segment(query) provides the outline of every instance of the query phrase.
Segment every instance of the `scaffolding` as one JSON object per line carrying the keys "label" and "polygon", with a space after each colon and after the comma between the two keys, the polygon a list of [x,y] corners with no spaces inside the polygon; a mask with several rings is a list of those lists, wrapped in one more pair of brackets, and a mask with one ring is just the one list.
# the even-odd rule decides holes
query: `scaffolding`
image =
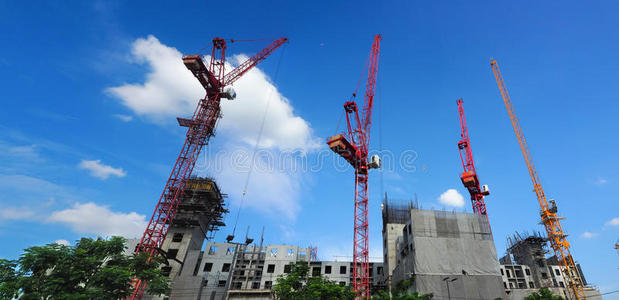
{"label": "scaffolding", "polygon": [[410,218],[410,213],[411,209],[418,209],[419,207],[416,199],[414,202],[411,200],[400,200],[388,199],[386,193],[384,200],[381,206],[382,212],[383,224],[383,228],[387,223],[396,224],[406,224]]}
{"label": "scaffolding", "polygon": [[174,219],[168,222],[171,227],[182,228],[199,227],[204,235],[209,240],[213,238],[216,231],[221,227],[226,226],[223,222],[223,215],[229,211],[225,208],[224,199],[228,196],[222,193],[213,178],[192,176],[187,182],[184,189],[183,196],[178,205],[177,212]]}

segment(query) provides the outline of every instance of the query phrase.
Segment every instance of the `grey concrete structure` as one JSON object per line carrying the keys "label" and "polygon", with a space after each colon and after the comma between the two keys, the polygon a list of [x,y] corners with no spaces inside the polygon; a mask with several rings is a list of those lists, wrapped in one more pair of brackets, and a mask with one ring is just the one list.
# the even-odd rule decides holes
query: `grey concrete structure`
{"label": "grey concrete structure", "polygon": [[[515,300],[522,300],[530,294],[539,290],[539,285],[531,275],[532,273],[528,265],[517,265],[511,264],[509,265],[501,265],[501,271],[506,293],[506,299]],[[552,287],[546,287],[551,290],[553,294],[561,296],[565,299],[569,299],[562,274],[561,269],[558,265],[547,265],[552,272],[551,276],[555,283]],[[602,299],[599,291],[592,287],[585,287],[584,289],[587,299]]]}
{"label": "grey concrete structure", "polygon": [[410,210],[413,206],[411,202],[397,203],[393,201],[389,201],[385,196],[385,201],[381,205],[381,209],[383,225],[382,233],[383,245],[383,261],[385,269],[385,284],[390,292],[392,284],[392,277],[393,271],[397,264],[396,239],[402,235],[402,231],[410,216]]}
{"label": "grey concrete structure", "polygon": [[546,260],[546,255],[548,251],[546,247],[547,239],[538,233],[523,236],[517,233],[512,237],[507,238],[509,248],[507,249],[508,255],[513,257],[513,261],[521,265],[526,265],[530,268],[532,275],[537,287],[553,287],[554,285],[552,279],[551,271]]}
{"label": "grey concrete structure", "polygon": [[524,265],[502,264],[500,268],[504,289],[508,290],[513,289],[532,289],[539,288],[539,285],[535,285],[535,279],[532,277],[530,268]]}
{"label": "grey concrete structure", "polygon": [[402,231],[402,235],[396,240],[397,258],[396,266],[393,272],[393,284],[405,279],[411,279],[410,292],[416,291],[425,294],[432,293],[436,299],[446,299],[450,296],[471,299],[491,299],[504,298],[505,294],[500,273],[500,269],[493,240],[485,218],[476,214],[428,210],[422,210],[414,208],[409,211],[410,216]]}
{"label": "grey concrete structure", "polygon": [[[228,212],[225,208],[224,201],[226,195],[221,193],[215,181],[210,178],[191,177],[187,182],[177,208],[176,214],[172,221],[168,223],[168,231],[165,239],[158,252],[166,258],[166,263],[161,267],[163,274],[172,278],[172,291],[170,297],[174,298],[183,297],[202,287],[203,283],[202,279],[197,277],[203,256],[201,252],[205,239],[209,237],[223,225],[223,215]],[[128,252],[134,253],[140,240],[129,241]],[[169,297],[154,296],[145,294],[142,299],[165,299]]]}
{"label": "grey concrete structure", "polygon": [[[284,245],[245,245],[241,244],[208,242],[204,251],[196,250],[187,251],[181,272],[175,274],[172,278],[173,284],[170,299],[214,300],[231,299],[272,299],[271,289],[278,277],[282,276],[289,272],[290,265],[298,261],[303,261],[308,263],[310,267],[310,274],[314,276],[323,276],[342,285],[349,285],[351,281],[352,262],[326,261],[310,261],[310,249],[296,246]],[[382,263],[370,263],[371,286],[373,289],[380,288],[384,272]]]}
{"label": "grey concrete structure", "polygon": [[[567,293],[566,288],[565,274],[555,256],[547,258],[548,251],[547,246],[548,240],[539,233],[535,233],[531,235],[516,233],[507,240],[509,247],[505,256],[500,259],[504,284],[507,291],[511,293],[510,299],[516,299],[521,296],[524,297],[537,289],[544,287],[550,289],[556,294],[565,297]],[[592,287],[586,287],[585,291],[588,296],[600,295],[598,290]],[[576,264],[582,282],[586,285],[586,280],[581,268],[580,264]],[[506,271],[511,270],[509,274]],[[515,298],[515,295],[520,295]]]}

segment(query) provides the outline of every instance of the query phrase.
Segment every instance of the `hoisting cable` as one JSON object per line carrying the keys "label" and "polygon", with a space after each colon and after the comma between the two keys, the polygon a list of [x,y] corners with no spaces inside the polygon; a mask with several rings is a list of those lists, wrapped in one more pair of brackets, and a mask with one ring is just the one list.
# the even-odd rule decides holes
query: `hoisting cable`
{"label": "hoisting cable", "polygon": [[[274,83],[274,89],[271,89],[267,97],[267,101],[263,115],[262,121],[260,127],[252,155],[252,158],[250,162],[250,168],[247,174],[244,186],[240,204],[238,208],[237,213],[234,224],[232,236],[234,236],[235,232],[238,222],[241,210],[242,210],[248,187],[251,175],[253,171],[254,167],[254,163],[259,145],[261,140],[268,111],[273,93],[276,89]],[[286,48],[287,47],[283,47],[277,64],[275,73],[272,81],[276,84],[281,64]]]}
{"label": "hoisting cable", "polygon": [[334,135],[337,135],[339,130],[339,127],[343,118],[345,112],[343,109],[338,122],[337,125]]}

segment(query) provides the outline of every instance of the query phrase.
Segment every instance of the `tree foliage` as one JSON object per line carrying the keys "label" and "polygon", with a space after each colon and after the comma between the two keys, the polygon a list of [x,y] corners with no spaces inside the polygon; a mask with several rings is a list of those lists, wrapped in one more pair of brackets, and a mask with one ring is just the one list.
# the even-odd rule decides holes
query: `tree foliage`
{"label": "tree foliage", "polygon": [[327,279],[321,276],[309,276],[309,265],[305,262],[299,262],[291,265],[291,272],[284,276],[278,278],[274,287],[272,288],[275,299],[284,300],[337,299],[355,299],[355,293],[351,290],[349,286],[340,286],[334,282]]}
{"label": "tree foliage", "polygon": [[549,289],[545,288],[541,288],[536,292],[534,292],[525,298],[525,300],[563,300],[563,297],[556,295],[553,294]]}
{"label": "tree foliage", "polygon": [[15,261],[0,259],[0,299],[7,299],[16,298],[25,300],[36,299],[66,299],[70,300],[93,299],[117,299],[125,297],[132,292],[131,279],[135,277],[147,281],[147,291],[152,294],[160,295],[169,292],[169,279],[162,275],[159,266],[162,260],[156,259],[148,261],[148,257],[145,253],[129,256],[123,254],[125,247],[125,239],[118,237],[113,237],[107,240],[99,239],[83,238],[77,242],[75,246],[66,246],[58,244],[52,244],[27,248],[19,259]]}

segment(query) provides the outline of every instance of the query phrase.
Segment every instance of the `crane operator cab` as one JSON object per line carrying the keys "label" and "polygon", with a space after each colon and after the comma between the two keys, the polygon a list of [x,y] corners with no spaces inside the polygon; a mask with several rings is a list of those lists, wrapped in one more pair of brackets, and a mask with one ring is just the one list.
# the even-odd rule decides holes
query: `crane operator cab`
{"label": "crane operator cab", "polygon": [[381,160],[379,156],[377,155],[372,155],[369,163],[368,166],[371,169],[377,169],[381,167]]}
{"label": "crane operator cab", "polygon": [[486,196],[490,194],[489,188],[488,185],[482,185],[481,188],[482,195]]}
{"label": "crane operator cab", "polygon": [[220,94],[222,98],[225,98],[229,100],[233,100],[236,98],[236,94],[235,90],[231,87],[225,87],[223,92]]}

